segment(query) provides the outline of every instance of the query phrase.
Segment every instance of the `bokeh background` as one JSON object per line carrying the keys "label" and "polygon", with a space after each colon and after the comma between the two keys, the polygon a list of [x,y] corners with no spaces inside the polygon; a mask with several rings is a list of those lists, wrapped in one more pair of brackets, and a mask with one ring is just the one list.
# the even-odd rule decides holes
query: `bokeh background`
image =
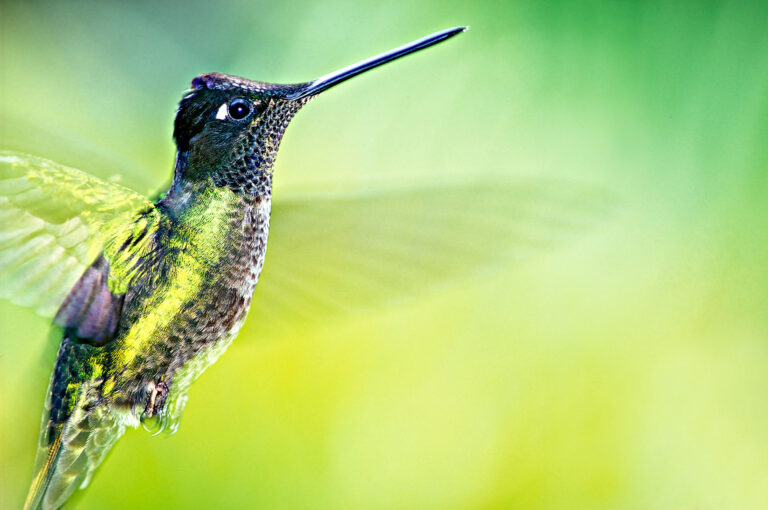
{"label": "bokeh background", "polygon": [[[0,13],[0,148],[30,152],[107,177],[148,194],[162,188],[169,178],[174,151],[171,135],[174,107],[193,75],[215,70],[275,82],[303,81],[447,26],[470,24],[469,33],[335,88],[305,108],[287,131],[276,168],[274,237],[260,286],[288,304],[259,298],[238,341],[194,386],[178,434],[154,438],[142,430],[127,432],[78,503],[77,508],[698,509],[768,507],[768,36],[768,5],[758,1],[562,1],[440,2],[3,2]],[[411,283],[374,290],[351,287],[339,295],[346,312],[319,305],[306,321],[297,318],[334,289],[334,281],[289,247],[304,234],[286,226],[278,231],[277,204],[324,199],[328,217],[343,224],[370,192],[385,198],[397,189],[401,208],[422,202],[469,214],[457,222],[421,222],[447,243],[441,264],[429,265],[431,244],[407,241],[403,260],[422,260],[403,277],[401,264],[368,264],[368,275]],[[0,508],[19,508],[28,489],[43,397],[54,354],[47,321],[26,309],[4,303],[0,309]],[[319,263],[350,268],[375,262],[378,236],[348,232],[318,243]],[[527,235],[494,235],[494,224],[522,224]],[[269,276],[297,272],[292,294]],[[334,214],[332,197],[353,198]],[[470,251],[455,251],[465,235]],[[422,225],[407,231],[418,239]]]}

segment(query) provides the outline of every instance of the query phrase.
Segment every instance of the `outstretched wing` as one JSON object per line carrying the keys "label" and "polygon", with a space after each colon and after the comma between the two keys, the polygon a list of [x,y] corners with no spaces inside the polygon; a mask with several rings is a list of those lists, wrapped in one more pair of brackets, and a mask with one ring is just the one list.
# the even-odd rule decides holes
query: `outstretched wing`
{"label": "outstretched wing", "polygon": [[[364,311],[381,304],[419,294],[458,277],[541,250],[586,228],[606,213],[614,203],[604,192],[581,184],[551,181],[469,183],[352,194],[296,194],[275,198],[267,264],[252,304],[257,326],[264,334],[320,320],[334,313]],[[35,309],[43,316],[52,317],[74,284],[101,251],[104,241],[120,226],[124,226],[136,211],[152,207],[151,201],[126,188],[34,156],[0,151],[0,297]]]}
{"label": "outstretched wing", "polygon": [[32,307],[43,316],[52,317],[72,286],[100,252],[104,242],[114,230],[126,222],[133,212],[153,206],[151,202],[137,193],[122,186],[106,182],[78,170],[66,167],[44,159],[24,154],[0,151],[0,297],[20,305]]}
{"label": "outstretched wing", "polygon": [[419,295],[451,280],[533,253],[540,253],[570,237],[582,234],[612,209],[617,202],[605,192],[588,185],[547,180],[517,182],[459,183],[415,189],[381,191],[351,195],[313,194],[290,197],[275,196],[267,261],[254,298],[251,324],[262,333],[326,319],[335,313],[364,311],[386,303]]}

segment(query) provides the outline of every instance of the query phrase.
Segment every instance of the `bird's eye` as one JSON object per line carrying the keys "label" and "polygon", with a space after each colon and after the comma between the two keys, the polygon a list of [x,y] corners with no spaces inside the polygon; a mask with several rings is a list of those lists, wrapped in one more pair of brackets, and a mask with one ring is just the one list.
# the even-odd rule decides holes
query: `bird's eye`
{"label": "bird's eye", "polygon": [[229,103],[228,110],[229,115],[232,119],[237,120],[241,120],[247,117],[251,113],[252,109],[251,103],[243,99],[235,99]]}

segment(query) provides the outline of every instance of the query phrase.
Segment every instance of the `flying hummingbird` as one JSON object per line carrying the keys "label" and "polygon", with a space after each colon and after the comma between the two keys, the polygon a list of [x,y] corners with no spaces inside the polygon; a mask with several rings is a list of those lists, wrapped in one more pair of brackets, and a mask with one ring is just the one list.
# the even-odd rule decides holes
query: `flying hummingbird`
{"label": "flying hummingbird", "polygon": [[[278,85],[217,73],[198,75],[177,109],[173,136],[178,149],[171,188],[154,203],[132,191],[42,159],[0,152],[0,173],[6,204],[13,206],[13,228],[0,244],[22,239],[42,248],[45,238],[56,237],[57,247],[44,255],[52,259],[71,252],[74,264],[56,269],[63,276],[81,260],[88,260],[87,266],[56,311],[54,322],[63,333],[47,395],[33,481],[24,508],[59,508],[78,488],[85,488],[104,457],[127,428],[146,424],[175,430],[185,406],[190,385],[223,353],[237,334],[246,317],[265,258],[271,213],[272,170],[284,130],[301,107],[321,92],[363,72],[464,32],[465,27],[447,29],[306,83]],[[40,270],[32,270],[18,253],[5,251],[1,263],[29,279],[40,278]],[[45,221],[47,215],[60,214],[69,207],[71,220],[54,225]],[[66,197],[56,195],[64,188],[71,194]]]}

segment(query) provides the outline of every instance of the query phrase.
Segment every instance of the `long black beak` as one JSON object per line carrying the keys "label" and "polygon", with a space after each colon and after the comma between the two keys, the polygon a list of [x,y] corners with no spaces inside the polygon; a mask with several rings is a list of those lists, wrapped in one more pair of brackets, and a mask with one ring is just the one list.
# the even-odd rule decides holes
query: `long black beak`
{"label": "long black beak", "polygon": [[454,27],[430,35],[386,52],[363,61],[349,66],[318,78],[285,96],[288,99],[294,100],[317,94],[364,72],[448,39],[467,30],[467,27]]}

